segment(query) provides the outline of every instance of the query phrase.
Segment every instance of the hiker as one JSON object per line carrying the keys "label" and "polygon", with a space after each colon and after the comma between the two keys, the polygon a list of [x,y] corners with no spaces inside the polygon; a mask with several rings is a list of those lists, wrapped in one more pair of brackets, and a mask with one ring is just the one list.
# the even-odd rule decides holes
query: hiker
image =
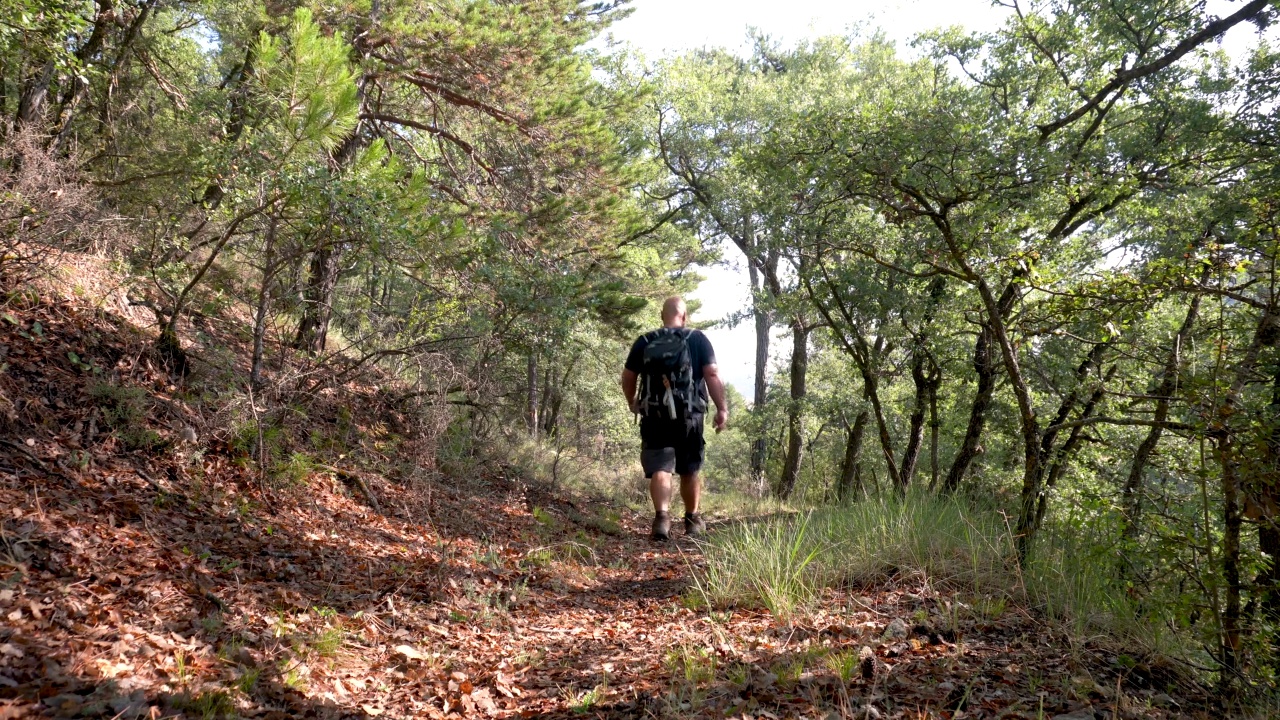
{"label": "hiker", "polygon": [[703,418],[707,409],[708,393],[716,406],[714,428],[718,432],[724,428],[728,418],[728,408],[712,345],[700,330],[685,328],[688,311],[684,300],[674,295],[664,301],[661,315],[663,327],[638,338],[629,352],[621,378],[622,388],[633,413],[640,414],[641,460],[655,512],[651,535],[653,541],[669,540],[670,526],[671,473],[680,475],[680,493],[685,507],[684,528],[686,536],[697,537],[705,533],[705,524],[698,512],[700,499],[699,473],[704,457]]}

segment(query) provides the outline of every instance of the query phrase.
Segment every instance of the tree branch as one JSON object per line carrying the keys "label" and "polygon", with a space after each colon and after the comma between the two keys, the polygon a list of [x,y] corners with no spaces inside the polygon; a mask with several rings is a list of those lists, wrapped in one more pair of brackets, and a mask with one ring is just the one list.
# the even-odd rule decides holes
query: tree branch
{"label": "tree branch", "polygon": [[1102,416],[1093,416],[1088,418],[1052,425],[1044,429],[1046,433],[1100,423],[1121,426],[1135,426],[1158,427],[1165,429],[1189,431],[1197,428],[1193,425],[1178,422],[1149,420],[1138,418],[1114,418]]}
{"label": "tree branch", "polygon": [[1205,42],[1220,35],[1235,25],[1258,16],[1269,6],[1270,0],[1254,0],[1226,18],[1220,18],[1183,40],[1167,53],[1154,61],[1125,70],[1117,70],[1113,78],[1085,103],[1067,115],[1051,123],[1038,126],[1041,143],[1055,132],[1071,124],[1103,103],[1112,93],[1134,81],[1154,74],[1166,68]]}

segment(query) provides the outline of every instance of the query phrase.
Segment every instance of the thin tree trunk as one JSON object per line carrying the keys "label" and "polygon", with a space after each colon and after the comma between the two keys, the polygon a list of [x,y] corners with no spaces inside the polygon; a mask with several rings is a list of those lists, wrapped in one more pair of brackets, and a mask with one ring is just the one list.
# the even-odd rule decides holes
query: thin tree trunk
{"label": "thin tree trunk", "polygon": [[977,378],[977,386],[971,406],[966,432],[953,460],[943,485],[943,492],[952,493],[956,491],[972,463],[979,453],[981,438],[984,430],[996,383],[997,359],[992,347],[992,333],[985,324],[979,332],[975,345],[973,364]]}
{"label": "thin tree trunk", "polygon": [[882,455],[885,462],[891,485],[897,488],[899,475],[894,455],[892,442],[878,389],[879,387],[876,366],[883,349],[884,340],[881,336],[877,338],[874,346],[868,347],[866,341],[859,336],[855,347],[858,351],[854,356],[855,362],[862,376],[864,388],[864,397],[869,401],[876,424]]}
{"label": "thin tree trunk", "polygon": [[[760,417],[763,425],[763,414],[767,399],[768,363],[773,319],[770,311],[761,307],[757,300],[754,315],[756,339],[755,346],[755,371],[753,393],[753,410]],[[762,496],[765,485],[764,470],[767,447],[766,428],[760,427],[752,443],[751,462],[750,470],[753,484]],[[753,268],[752,275],[756,274]]]}
{"label": "thin tree trunk", "polygon": [[139,9],[127,28],[124,38],[120,42],[110,66],[103,97],[99,110],[99,127],[104,137],[110,137],[113,126],[110,113],[114,91],[120,84],[120,77],[131,52],[132,46],[141,33],[142,28],[148,19],[158,0],[147,0]]}
{"label": "thin tree trunk", "polygon": [[1039,529],[1039,521],[1043,516],[1047,502],[1046,477],[1057,450],[1056,443],[1059,431],[1052,428],[1066,422],[1078,403],[1081,389],[1093,370],[1100,367],[1103,356],[1112,342],[1097,343],[1075,370],[1075,387],[1064,397],[1054,418],[1046,430],[1041,431],[1037,423],[1036,431],[1039,441],[1035,452],[1034,473],[1028,472],[1024,475],[1019,521],[1017,528],[1020,558],[1025,560],[1035,535]]}
{"label": "thin tree trunk", "polygon": [[277,194],[268,199],[261,204],[244,212],[232,219],[209,251],[209,255],[194,275],[178,294],[167,322],[162,324],[157,342],[157,346],[175,371],[184,376],[188,370],[187,358],[177,333],[178,325],[193,290],[202,280],[236,232],[242,223],[274,206],[281,196]]}
{"label": "thin tree trunk", "polygon": [[270,288],[276,271],[275,244],[279,220],[273,215],[268,222],[264,247],[264,263],[258,301],[255,316],[250,381],[255,394],[265,386],[263,369],[266,326],[271,300]]}
{"label": "thin tree trunk", "polygon": [[[879,363],[885,349],[885,338],[877,335],[874,344],[869,345],[863,335],[859,324],[841,299],[837,289],[821,264],[818,264],[825,284],[830,292],[831,299],[848,327],[848,332],[840,330],[826,304],[820,300],[808,278],[802,275],[801,279],[813,304],[831,328],[836,329],[835,335],[855,364],[863,381],[863,394],[870,404],[876,423],[881,451],[892,487],[898,486],[898,472],[892,443],[878,390],[878,377]],[[877,494],[879,489],[877,480]]]}
{"label": "thin tree trunk", "polygon": [[[1280,477],[1280,361],[1271,367],[1273,382],[1271,401],[1265,412],[1264,425],[1267,429],[1263,462],[1258,475],[1257,492],[1261,508],[1257,521],[1259,548],[1271,559],[1257,580],[1262,595],[1261,604],[1264,616],[1273,628],[1280,622],[1280,529],[1277,525],[1280,520],[1280,489],[1277,485]],[[1273,657],[1280,658],[1280,633],[1273,631],[1272,639]]]}
{"label": "thin tree trunk", "polygon": [[[978,380],[965,435],[951,465],[943,485],[943,492],[952,493],[956,491],[974,460],[980,453],[980,444],[994,392],[999,365],[999,356],[993,346],[995,339],[989,323],[985,321],[981,326],[975,343],[973,365]],[[1017,274],[1005,287],[996,305],[1003,319],[1007,318],[1020,294],[1020,284],[1021,274]]]}
{"label": "thin tree trunk", "polygon": [[[342,245],[323,242],[313,255],[306,297],[294,347],[316,353],[323,351],[332,314],[342,255]],[[366,120],[359,120],[334,153],[332,163],[335,170],[340,171],[356,159],[360,151],[372,141]],[[365,113],[369,94],[368,88],[375,78],[367,73],[357,78],[356,87],[360,113]],[[360,32],[354,49],[359,56],[355,62],[367,60],[370,52],[364,32]],[[374,1],[368,17],[371,24],[380,18],[380,3]],[[252,68],[252,55],[246,55],[245,63],[246,71]]]}
{"label": "thin tree trunk", "polygon": [[[759,252],[756,241],[754,228],[749,215],[743,218],[744,240],[749,255],[747,264],[752,295],[755,336],[755,371],[753,387],[753,410],[763,421],[763,412],[767,399],[767,378],[773,316],[772,312],[763,301],[763,294],[766,290],[757,264],[749,256]],[[763,496],[766,488],[764,473],[767,445],[767,431],[762,422],[752,443],[750,465],[751,481],[756,490],[758,496]]]}
{"label": "thin tree trunk", "polygon": [[1223,685],[1230,684],[1231,676],[1239,669],[1242,647],[1242,595],[1240,547],[1242,520],[1239,501],[1240,489],[1237,471],[1237,460],[1230,430],[1226,430],[1217,438],[1216,451],[1221,467],[1221,482],[1223,497],[1224,522],[1222,546],[1225,589],[1225,600],[1222,613],[1222,662],[1228,672],[1223,673]]}
{"label": "thin tree trunk", "polygon": [[[1122,505],[1125,514],[1123,536],[1129,538],[1137,537],[1142,510],[1143,488],[1142,480],[1147,466],[1162,436],[1163,428],[1158,424],[1151,427],[1146,437],[1137,449],[1122,491]],[[1174,337],[1172,346],[1162,371],[1159,385],[1153,390],[1156,398],[1153,420],[1158,423],[1166,422],[1169,414],[1170,401],[1178,386],[1183,348],[1187,346],[1199,311],[1201,296],[1196,295],[1191,299],[1184,321]]]}
{"label": "thin tree trunk", "polygon": [[[8,81],[8,64],[0,58],[0,118],[5,118],[9,117],[9,104]],[[0,123],[0,138],[7,137],[7,123]]]}
{"label": "thin tree trunk", "polygon": [[925,359],[923,348],[916,346],[911,363],[911,373],[915,390],[915,395],[912,412],[910,416],[907,443],[903,455],[895,490],[900,495],[905,493],[913,477],[923,444],[925,412],[928,400],[929,382],[924,369]]}
{"label": "thin tree trunk", "polygon": [[837,498],[840,503],[845,503],[855,497],[860,497],[864,492],[860,479],[860,458],[865,430],[870,414],[869,410],[863,409],[856,417],[852,426],[847,429],[845,452],[842,462],[839,480],[837,486]]}
{"label": "thin tree trunk", "polygon": [[[1243,643],[1242,635],[1240,534],[1242,526],[1240,460],[1230,423],[1239,410],[1240,396],[1247,384],[1259,374],[1259,357],[1264,349],[1276,347],[1280,342],[1280,319],[1274,304],[1268,304],[1262,311],[1250,345],[1234,369],[1232,384],[1215,410],[1211,432],[1215,442],[1217,455],[1221,466],[1224,522],[1222,546],[1226,595],[1222,618],[1223,664],[1231,672],[1223,673],[1223,683],[1228,685],[1239,666]],[[1270,489],[1274,494],[1274,483],[1270,477],[1261,477],[1254,483],[1250,477],[1250,491]],[[1273,494],[1262,498],[1264,506],[1276,500]]]}
{"label": "thin tree trunk", "polygon": [[548,409],[551,405],[556,383],[555,384],[556,373],[552,362],[548,361],[541,370],[541,386],[538,390],[538,399],[537,406],[540,410],[538,414],[538,423],[540,430],[544,436],[548,436],[546,424],[548,417]]}
{"label": "thin tree trunk", "polygon": [[941,370],[935,366],[930,377],[930,395],[929,399],[930,417],[930,432],[931,436],[930,447],[930,479],[929,488],[932,492],[937,486],[939,478],[939,434],[940,426],[938,410],[938,392],[942,379]]}
{"label": "thin tree trunk", "polygon": [[[56,136],[53,146],[55,152],[63,151],[70,136],[70,130],[77,109],[87,96],[90,86],[82,73],[73,73],[70,87],[64,94],[57,113]],[[83,65],[88,65],[94,57],[103,47],[109,25],[113,22],[115,15],[115,5],[113,0],[96,0],[97,8],[92,30],[85,42],[75,53],[77,60]],[[131,36],[127,36],[126,40],[131,41]]]}
{"label": "thin tree trunk", "polygon": [[[1037,507],[1036,526],[1041,527],[1047,511],[1048,497],[1065,473],[1070,459],[1084,436],[1084,425],[1077,425],[1071,429],[1068,438],[1061,447],[1054,452],[1047,474],[1044,492],[1041,496]],[[1109,381],[1114,375],[1117,369],[1114,365],[1108,373],[1104,383],[1100,383],[1083,406],[1078,419],[1083,420],[1092,416],[1097,405],[1105,395],[1105,381]]]}
{"label": "thin tree trunk", "polygon": [[923,446],[925,413],[930,393],[931,373],[925,372],[929,361],[929,339],[936,310],[945,293],[945,280],[941,275],[931,281],[928,288],[928,297],[922,317],[919,331],[915,333],[911,362],[911,373],[915,389],[915,395],[911,417],[907,445],[904,451],[896,489],[899,494],[904,494],[909,486],[914,475]]}
{"label": "thin tree trunk", "polygon": [[1029,388],[1023,375],[1015,348],[998,305],[998,300],[985,280],[974,275],[978,289],[988,316],[994,339],[1000,348],[1004,366],[1018,406],[1020,431],[1024,448],[1024,475],[1016,542],[1020,562],[1025,561],[1028,555],[1034,532],[1032,525],[1043,472],[1040,444],[1041,434]]}
{"label": "thin tree trunk", "polygon": [[544,437],[558,437],[558,427],[563,403],[565,396],[563,390],[567,385],[576,366],[577,358],[575,357],[566,366],[563,373],[558,377],[549,370],[544,376],[545,379],[541,405],[542,409],[540,421]]}
{"label": "thin tree trunk", "polygon": [[808,357],[808,329],[801,318],[795,318],[792,323],[793,346],[790,367],[790,402],[788,406],[788,432],[787,451],[784,461],[784,465],[777,492],[779,499],[788,499],[795,488],[800,472],[804,453],[803,434],[803,403],[806,393],[806,388]]}
{"label": "thin tree trunk", "polygon": [[538,434],[538,389],[537,384],[538,374],[536,353],[531,349],[527,357],[526,380],[527,384],[526,409],[526,423],[528,432],[532,437],[536,438]]}

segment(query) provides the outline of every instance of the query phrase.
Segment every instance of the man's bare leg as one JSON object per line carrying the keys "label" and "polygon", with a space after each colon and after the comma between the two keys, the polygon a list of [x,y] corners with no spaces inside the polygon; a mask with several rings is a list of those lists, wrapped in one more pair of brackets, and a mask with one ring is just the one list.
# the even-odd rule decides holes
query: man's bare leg
{"label": "man's bare leg", "polygon": [[658,471],[651,476],[649,486],[650,494],[655,510],[655,514],[651,534],[651,539],[657,541],[665,541],[669,539],[670,525],[669,507],[671,494],[671,473]]}
{"label": "man's bare leg", "polygon": [[699,475],[696,471],[681,475],[680,490],[685,509],[685,519],[684,524],[686,537],[701,537],[706,530],[705,524],[698,514],[700,503],[700,489]]}
{"label": "man's bare leg", "polygon": [[697,471],[690,473],[680,475],[680,492],[682,500],[684,504],[686,514],[694,514],[698,513],[700,504],[700,479],[699,474]]}
{"label": "man's bare leg", "polygon": [[[656,512],[668,512],[671,495],[671,476],[669,472],[658,471],[653,473],[649,483],[649,493]],[[681,488],[683,497],[684,482],[683,475]]]}

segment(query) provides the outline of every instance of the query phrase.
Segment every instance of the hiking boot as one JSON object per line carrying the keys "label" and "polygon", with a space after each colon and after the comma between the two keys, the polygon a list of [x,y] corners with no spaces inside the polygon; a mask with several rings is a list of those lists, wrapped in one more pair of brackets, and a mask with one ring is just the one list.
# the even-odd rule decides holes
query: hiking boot
{"label": "hiking boot", "polygon": [[669,513],[665,511],[660,511],[655,514],[652,526],[651,536],[651,540],[664,542],[669,539],[670,525],[670,520]]}
{"label": "hiking boot", "polygon": [[700,514],[694,513],[686,513],[684,520],[685,536],[697,538],[703,536],[706,531],[706,525]]}

